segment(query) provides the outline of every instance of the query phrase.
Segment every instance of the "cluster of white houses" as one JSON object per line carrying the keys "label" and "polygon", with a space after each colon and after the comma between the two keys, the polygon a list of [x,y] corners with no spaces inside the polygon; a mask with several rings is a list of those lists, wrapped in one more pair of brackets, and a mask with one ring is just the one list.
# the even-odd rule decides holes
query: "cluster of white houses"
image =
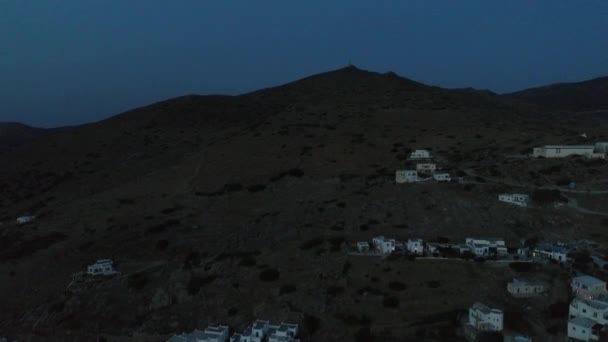
{"label": "cluster of white houses", "polygon": [[365,241],[356,242],[357,251],[361,253],[373,251],[382,254],[390,254],[398,250],[406,251],[411,254],[419,255],[423,255],[424,253],[433,254],[438,252],[442,249],[455,249],[462,253],[469,252],[473,255],[479,257],[500,256],[504,256],[508,255],[508,250],[503,239],[491,238],[487,239],[467,238],[464,244],[446,244],[430,242],[426,243],[420,238],[409,239],[406,241],[399,241],[393,238],[387,238],[384,236],[377,236],[372,239],[372,245]]}
{"label": "cluster of white houses", "polygon": [[167,342],[260,342],[299,342],[300,340],[296,338],[298,331],[298,324],[282,323],[279,325],[272,325],[269,321],[261,320],[257,320],[243,332],[234,334],[229,338],[229,326],[210,326],[204,330],[196,330],[189,334],[185,333],[172,336]]}
{"label": "cluster of white houses", "polygon": [[431,152],[427,150],[414,150],[411,154],[409,159],[421,161],[422,162],[416,164],[416,169],[398,170],[397,169],[395,179],[396,183],[409,183],[420,182],[432,179],[438,182],[450,182],[451,178],[450,173],[439,171],[436,164],[429,161],[432,157]]}
{"label": "cluster of white houses", "polygon": [[592,145],[547,145],[534,148],[532,154],[533,157],[555,158],[560,158],[572,156],[583,156],[589,158],[598,158],[605,159],[608,151],[608,142],[599,142]]}
{"label": "cluster of white houses", "polygon": [[594,277],[588,275],[584,275],[573,278],[571,282],[572,291],[575,297],[571,302],[569,307],[568,328],[568,337],[580,341],[596,341],[600,339],[600,334],[605,332],[608,321],[608,293],[606,287],[606,282]]}

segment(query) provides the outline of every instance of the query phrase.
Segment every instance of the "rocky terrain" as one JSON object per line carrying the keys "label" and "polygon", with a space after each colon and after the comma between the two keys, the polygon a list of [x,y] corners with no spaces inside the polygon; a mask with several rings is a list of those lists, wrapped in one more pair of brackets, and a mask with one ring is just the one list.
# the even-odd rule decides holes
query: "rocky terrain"
{"label": "rocky terrain", "polygon": [[[608,163],[572,159],[558,166],[555,161],[521,158],[536,145],[608,140],[608,115],[551,111],[488,92],[443,89],[427,86],[391,73],[380,74],[349,67],[280,86],[238,96],[184,96],[129,111],[103,121],[54,132],[0,154],[0,303],[0,333],[34,341],[92,341],[102,336],[106,341],[162,341],[173,334],[221,322],[239,330],[256,318],[300,323],[304,341],[401,341],[409,339],[444,340],[453,336],[458,314],[479,299],[513,306],[506,297],[505,282],[517,274],[515,270],[471,263],[444,263],[403,258],[381,259],[347,256],[347,244],[379,235],[460,241],[469,236],[500,236],[516,247],[521,239],[586,237],[606,242],[606,218],[545,204],[523,209],[497,203],[497,194],[504,191],[532,191],[537,187],[575,181],[582,187],[608,178]],[[463,183],[394,184],[394,171],[413,165],[406,157],[413,148],[432,148],[439,165],[463,179]],[[74,274],[102,257],[114,259],[121,275],[68,287]],[[554,270],[546,270],[546,277],[558,287],[567,279]],[[15,217],[26,214],[36,215],[34,223],[16,226]],[[552,320],[548,311],[536,318],[541,326]],[[594,204],[594,210],[608,210],[604,205]],[[474,168],[479,176],[466,174]]]}

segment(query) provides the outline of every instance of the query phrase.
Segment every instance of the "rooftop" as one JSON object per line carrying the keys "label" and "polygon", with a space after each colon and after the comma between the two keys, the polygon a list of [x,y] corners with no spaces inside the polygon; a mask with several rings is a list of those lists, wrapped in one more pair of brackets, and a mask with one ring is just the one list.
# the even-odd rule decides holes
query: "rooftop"
{"label": "rooftop", "polygon": [[574,277],[572,281],[589,287],[593,287],[598,285],[605,284],[605,282],[597,278],[587,275],[582,275],[584,276]]}
{"label": "rooftop", "polygon": [[544,145],[543,148],[551,148],[570,149],[578,149],[582,148],[587,149],[594,149],[595,147],[595,145]]}
{"label": "rooftop", "polygon": [[583,303],[592,308],[600,310],[604,310],[608,309],[608,302],[598,300],[578,299],[573,300],[575,301]]}
{"label": "rooftop", "polygon": [[588,328],[590,329],[591,328],[595,325],[595,321],[591,320],[591,319],[579,316],[580,317],[576,317],[570,320],[569,321],[570,324],[573,324],[577,326]]}

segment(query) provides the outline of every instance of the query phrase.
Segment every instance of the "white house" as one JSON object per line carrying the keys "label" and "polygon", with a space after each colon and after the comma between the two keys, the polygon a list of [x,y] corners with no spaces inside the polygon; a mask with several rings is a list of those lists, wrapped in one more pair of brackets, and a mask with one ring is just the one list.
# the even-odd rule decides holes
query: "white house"
{"label": "white house", "polygon": [[592,299],[574,298],[571,302],[569,308],[569,318],[572,319],[578,317],[583,317],[591,319],[598,323],[603,325],[608,324],[608,302]]}
{"label": "white house", "polygon": [[568,259],[567,255],[569,248],[563,245],[555,244],[542,243],[538,244],[534,250],[534,255],[540,255],[559,262],[566,262]]}
{"label": "white house", "polygon": [[423,240],[421,239],[408,239],[407,244],[407,251],[410,253],[415,254],[419,254],[419,255],[423,254]]}
{"label": "white house", "polygon": [[433,179],[439,182],[451,182],[451,177],[449,173],[443,172],[437,172],[433,173]]}
{"label": "white house", "polygon": [[397,170],[396,173],[396,183],[408,183],[415,182],[419,181],[418,174],[419,173],[415,170]]}
{"label": "white house", "polygon": [[606,282],[594,277],[587,275],[582,275],[584,276],[579,276],[572,279],[571,284],[572,290],[574,295],[579,298],[588,299],[593,299],[606,294]]}
{"label": "white house", "polygon": [[507,287],[507,291],[514,297],[519,298],[525,298],[537,296],[545,292],[546,288],[545,284],[540,282],[534,282],[522,281],[517,279],[513,279],[513,281],[508,283]]}
{"label": "white house", "polygon": [[477,302],[469,309],[469,317],[468,324],[475,328],[476,330],[481,331],[495,331],[499,332],[503,330],[504,315],[501,309],[491,308],[481,303]]}
{"label": "white house", "polygon": [[567,334],[569,338],[574,339],[578,341],[599,341],[599,331],[602,327],[590,319],[582,317],[578,317],[568,321],[568,329]]}
{"label": "white house", "polygon": [[98,260],[93,264],[88,266],[87,269],[87,274],[92,275],[111,275],[117,273],[119,273],[114,270],[113,265],[113,261],[109,259],[100,259],[102,260]]}
{"label": "white house", "polygon": [[268,331],[268,342],[300,342],[296,337],[298,333],[298,324],[292,324],[283,322],[279,325],[270,325]]}
{"label": "white house", "polygon": [[499,200],[500,201],[520,206],[524,207],[528,206],[529,200],[529,196],[525,194],[519,194],[516,193],[512,194],[499,194],[498,198]]}
{"label": "white house", "polygon": [[470,248],[472,253],[476,256],[481,257],[493,255],[504,256],[508,254],[508,250],[503,239],[487,239],[466,238],[466,245]]}
{"label": "white house", "polygon": [[532,155],[533,157],[556,158],[561,158],[575,155],[582,156],[589,158],[606,158],[606,152],[605,143],[598,143],[595,145],[547,145],[534,148]]}
{"label": "white house", "polygon": [[168,342],[227,342],[228,338],[229,328],[226,326],[209,326],[205,331],[197,330],[189,334],[184,333],[180,335],[175,335],[168,340]]}
{"label": "white house", "polygon": [[230,342],[260,342],[264,341],[271,342],[299,342],[299,340],[295,338],[298,333],[298,324],[281,323],[280,325],[273,325],[268,321],[260,320],[256,320],[253,324],[246,329],[243,333],[237,334],[236,333],[230,338]]}
{"label": "white house", "polygon": [[381,253],[385,254],[389,254],[395,251],[396,247],[395,246],[395,239],[387,239],[383,236],[381,236],[373,238],[372,242],[375,249],[379,250]]}
{"label": "white house", "polygon": [[369,243],[367,242],[357,242],[357,251],[362,253],[364,252],[368,252],[370,249]]}
{"label": "white house", "polygon": [[426,249],[429,254],[432,254],[439,251],[439,248],[442,247],[441,244],[433,242],[430,242],[426,243]]}
{"label": "white house", "polygon": [[416,171],[423,173],[431,173],[435,172],[437,168],[435,163],[418,163],[416,166]]}
{"label": "white house", "polygon": [[35,216],[21,216],[16,219],[16,223],[19,224],[25,224],[31,222],[35,219]]}
{"label": "white house", "polygon": [[416,150],[410,153],[410,159],[415,159],[413,160],[420,159],[430,159],[431,157],[431,153],[430,151],[421,149],[422,150]]}

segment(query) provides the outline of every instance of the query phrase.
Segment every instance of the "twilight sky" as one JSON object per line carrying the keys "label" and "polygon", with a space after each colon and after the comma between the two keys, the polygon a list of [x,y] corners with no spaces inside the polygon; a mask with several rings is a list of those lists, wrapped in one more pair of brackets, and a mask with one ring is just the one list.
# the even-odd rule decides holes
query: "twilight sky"
{"label": "twilight sky", "polygon": [[504,1],[470,0],[461,1],[447,0],[319,0],[297,1],[273,0],[181,0],[177,1],[153,0],[64,0],[58,1],[0,0],[0,121],[17,121],[36,126],[47,127],[95,121],[138,106],[185,94],[236,94],[284,83],[309,75],[345,66],[349,60],[360,68],[381,72],[390,71],[425,83],[446,87],[473,87],[505,92],[562,81],[576,81],[608,75],[608,0],[512,0]]}

